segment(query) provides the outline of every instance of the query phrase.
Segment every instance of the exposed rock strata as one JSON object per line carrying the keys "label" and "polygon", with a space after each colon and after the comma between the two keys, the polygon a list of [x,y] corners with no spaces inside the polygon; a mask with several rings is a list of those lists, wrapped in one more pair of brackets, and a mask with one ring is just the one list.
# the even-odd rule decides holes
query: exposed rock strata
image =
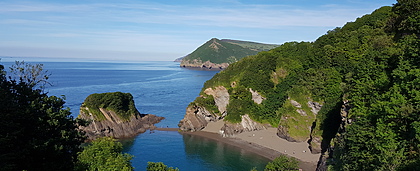
{"label": "exposed rock strata", "polygon": [[[352,124],[352,120],[349,118],[348,117],[349,112],[351,108],[351,107],[348,101],[346,100],[344,100],[342,105],[340,113],[342,120],[336,135],[335,139],[339,142],[343,140],[342,134],[346,132],[345,128],[347,127],[345,126]],[[328,149],[324,149],[325,152],[322,152],[320,159],[318,162],[316,171],[323,171],[328,170],[327,167],[327,159],[331,157],[334,150],[334,148],[329,146]]]}
{"label": "exposed rock strata", "polygon": [[[296,114],[290,113],[292,114],[286,114],[282,116],[278,129],[277,134],[279,137],[291,142],[308,142],[312,153],[320,153],[321,151],[320,146],[321,148],[321,137],[312,136],[313,131],[314,127],[314,123],[316,122],[316,116],[323,106],[317,102],[310,101],[310,100],[306,103],[310,110],[304,109],[302,105],[298,102],[294,100],[289,98],[290,105],[295,108]],[[306,130],[306,136],[298,136],[290,134],[290,129],[294,129],[297,131],[301,132],[300,134]]]}
{"label": "exposed rock strata", "polygon": [[213,63],[209,61],[202,62],[204,61],[195,59],[193,59],[195,60],[182,60],[180,66],[186,68],[191,68],[207,70],[221,70],[225,69],[230,65],[227,63],[223,63],[219,64]]}
{"label": "exposed rock strata", "polygon": [[105,136],[117,138],[125,138],[132,137],[140,133],[144,132],[148,129],[153,129],[156,127],[153,125],[165,118],[160,117],[150,114],[140,114],[138,111],[130,117],[128,121],[122,120],[115,112],[106,110],[107,109],[100,108],[100,110],[106,119],[104,120],[98,121],[98,119],[94,117],[92,113],[84,113],[89,110],[85,107],[81,107],[80,113],[78,117],[86,120],[92,122],[88,126],[84,127],[80,127],[81,130],[85,131],[88,138],[88,140],[93,140],[100,137],[105,137]]}
{"label": "exposed rock strata", "polygon": [[210,112],[206,109],[203,107],[194,105],[190,105],[186,110],[186,113],[184,117],[179,123],[178,125],[181,131],[191,131],[191,132],[200,130],[207,126],[208,123],[213,121],[213,122],[217,121],[221,119],[221,117],[217,116],[217,115]]}
{"label": "exposed rock strata", "polygon": [[226,108],[229,103],[230,96],[229,95],[228,91],[225,87],[221,86],[219,86],[214,88],[208,88],[203,92],[206,93],[208,95],[212,95],[214,99],[215,104],[218,108],[219,112],[223,115],[222,116],[226,113]]}
{"label": "exposed rock strata", "polygon": [[256,122],[251,119],[248,114],[241,116],[241,121],[242,122],[233,124],[231,123],[225,123],[223,127],[221,129],[220,134],[224,137],[229,137],[243,132],[247,132],[259,130],[263,130],[267,129],[264,125]]}
{"label": "exposed rock strata", "polygon": [[[221,114],[220,116],[209,111],[204,107],[195,105],[191,105],[188,107],[185,115],[178,125],[181,131],[197,131],[201,130],[205,128],[209,122],[215,122],[220,120],[224,118],[227,113],[226,108],[229,103],[229,99],[230,97],[227,89],[223,86],[219,86],[214,88],[209,88],[204,91],[207,95],[213,96],[215,104]],[[266,129],[265,126],[252,120],[249,116],[246,114],[242,116],[242,122],[233,124],[231,123],[225,122],[223,127],[219,131],[222,136],[230,136],[247,131],[252,131]],[[250,88],[251,93],[253,93],[253,97],[255,103],[261,103],[264,98],[255,91],[255,92]]]}
{"label": "exposed rock strata", "polygon": [[257,91],[253,91],[250,87],[249,91],[250,91],[252,95],[252,99],[255,103],[259,104],[263,103],[261,102],[267,98],[262,97]]}

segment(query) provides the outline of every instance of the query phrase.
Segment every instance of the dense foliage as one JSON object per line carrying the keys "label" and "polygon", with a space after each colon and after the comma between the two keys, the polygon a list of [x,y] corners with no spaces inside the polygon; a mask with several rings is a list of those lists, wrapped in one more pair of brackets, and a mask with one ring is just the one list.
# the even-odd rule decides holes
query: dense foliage
{"label": "dense foliage", "polygon": [[69,108],[65,109],[63,106],[65,102],[62,98],[47,95],[42,88],[48,84],[48,72],[43,69],[41,64],[34,65],[22,62],[17,62],[10,69],[9,77],[7,77],[3,65],[0,65],[0,125],[3,127],[0,130],[0,170],[71,170],[133,170],[130,161],[132,157],[126,154],[122,154],[122,145],[110,138],[106,138],[98,139],[83,149],[81,146],[85,139],[84,133],[78,131],[78,126],[85,125],[85,121],[72,118]]}
{"label": "dense foliage", "polygon": [[0,164],[1,170],[73,170],[77,154],[80,150],[79,146],[84,140],[83,134],[77,130],[77,125],[83,124],[81,121],[73,119],[70,114],[70,110],[63,107],[64,103],[64,99],[53,96],[49,96],[41,89],[37,87],[39,82],[46,82],[47,77],[43,74],[42,70],[37,70],[43,66],[18,63],[20,65],[14,65],[11,69],[15,75],[11,75],[7,78],[3,66],[0,64],[0,123],[1,127],[0,132]]}
{"label": "dense foliage", "polygon": [[84,104],[89,110],[98,120],[102,120],[106,118],[105,117],[98,108],[108,109],[107,110],[113,111],[124,120],[129,120],[129,119],[133,114],[137,114],[138,112],[134,104],[133,96],[129,93],[115,92],[111,92],[113,93],[103,93],[97,94],[97,93],[89,95],[85,100]]}
{"label": "dense foliage", "polygon": [[148,162],[148,164],[146,170],[149,171],[179,171],[179,169],[177,168],[169,167],[163,163],[161,162]]}
{"label": "dense foliage", "polygon": [[[227,88],[231,96],[227,110],[228,115],[225,119],[232,122],[240,122],[240,115],[248,114],[254,119],[260,122],[267,122],[274,126],[278,124],[284,113],[295,111],[286,99],[291,97],[298,101],[316,100],[324,105],[316,117],[311,135],[322,137],[322,150],[326,150],[330,144],[330,140],[335,137],[340,125],[342,125],[335,142],[334,161],[334,169],[339,170],[419,170],[420,159],[420,119],[419,115],[420,104],[420,0],[400,0],[392,7],[383,7],[344,26],[330,31],[313,42],[294,42],[286,43],[270,51],[247,57],[231,65],[225,70],[217,74],[210,80],[205,83],[203,90],[211,87],[222,86]],[[256,91],[266,98],[261,105],[251,102],[249,88]],[[351,108],[348,116],[341,116],[340,111],[344,101],[348,102]]]}
{"label": "dense foliage", "polygon": [[109,137],[104,137],[96,140],[92,142],[92,143],[85,147],[83,151],[79,153],[78,158],[78,170],[99,171],[115,170],[124,171],[130,171],[134,169],[131,165],[130,160],[134,157],[126,153],[122,154],[122,144]]}
{"label": "dense foliage", "polygon": [[259,51],[274,47],[273,45],[269,45],[257,43],[240,41],[226,40],[221,41],[220,39],[213,38],[202,45],[190,54],[183,58],[183,61],[192,61],[196,59],[204,62],[209,61],[213,63],[219,64],[224,63],[232,63],[237,61],[247,56],[257,54]]}
{"label": "dense foliage", "polygon": [[292,157],[289,157],[282,155],[273,160],[273,161],[268,163],[265,168],[265,171],[295,171],[299,169],[298,164],[299,163],[298,160]]}

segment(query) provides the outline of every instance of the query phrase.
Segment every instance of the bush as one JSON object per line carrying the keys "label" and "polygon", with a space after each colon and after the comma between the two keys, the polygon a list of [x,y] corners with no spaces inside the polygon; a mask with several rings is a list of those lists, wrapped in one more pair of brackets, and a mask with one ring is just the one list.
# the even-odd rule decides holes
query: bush
{"label": "bush", "polygon": [[296,158],[289,157],[282,155],[273,160],[273,161],[268,163],[265,168],[265,171],[295,171],[299,169],[298,165],[299,163]]}

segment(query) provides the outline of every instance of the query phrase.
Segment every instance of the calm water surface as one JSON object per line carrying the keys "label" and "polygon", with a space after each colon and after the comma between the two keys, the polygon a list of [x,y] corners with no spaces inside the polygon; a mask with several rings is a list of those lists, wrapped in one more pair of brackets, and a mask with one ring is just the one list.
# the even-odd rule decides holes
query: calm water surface
{"label": "calm water surface", "polygon": [[[218,71],[199,71],[180,68],[178,63],[170,62],[148,62],[126,63],[96,62],[41,62],[51,74],[50,81],[54,86],[47,88],[49,95],[61,96],[65,94],[67,107],[71,109],[73,116],[77,117],[80,105],[88,95],[95,93],[113,92],[118,91],[130,93],[134,96],[136,106],[141,113],[155,114],[167,118],[155,126],[162,127],[177,127],[178,122],[183,118],[186,108],[198,95],[205,81],[210,79]],[[249,154],[238,148],[219,142],[200,137],[189,135],[182,135],[177,132],[160,131],[150,132],[149,131],[132,139],[124,140],[124,151],[135,156],[132,163],[136,170],[145,170],[148,161],[157,162],[163,162],[169,166],[178,167],[181,171],[210,170],[249,170],[255,167],[262,171],[268,160],[253,154]],[[6,68],[12,64],[11,62],[3,62]]]}

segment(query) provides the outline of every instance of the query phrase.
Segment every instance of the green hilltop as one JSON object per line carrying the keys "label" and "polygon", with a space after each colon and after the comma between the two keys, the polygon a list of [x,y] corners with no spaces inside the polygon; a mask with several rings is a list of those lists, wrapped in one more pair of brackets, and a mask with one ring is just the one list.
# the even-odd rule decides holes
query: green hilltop
{"label": "green hilltop", "polygon": [[220,40],[216,38],[212,38],[212,39],[203,44],[190,54],[183,58],[181,62],[182,67],[204,68],[208,68],[216,66],[219,69],[223,69],[232,63],[236,62],[244,57],[252,55],[256,55],[258,52],[268,50],[278,46],[279,45],[265,44],[259,43],[246,41],[232,40],[224,39]]}
{"label": "green hilltop", "polygon": [[[289,42],[269,51],[261,52],[256,55],[246,57],[231,65],[206,82],[199,97],[189,105],[203,106],[214,113],[219,113],[212,96],[203,92],[207,89],[222,86],[228,89],[230,97],[225,120],[234,123],[240,122],[242,115],[249,114],[253,120],[263,123],[268,123],[279,129],[278,134],[292,140],[301,140],[307,138],[312,149],[319,149],[326,157],[329,151],[334,150],[334,160],[327,160],[328,168],[335,170],[420,170],[420,164],[420,17],[420,1],[401,1],[392,7],[383,7],[341,27],[335,28],[313,42]],[[213,39],[197,50],[205,49],[214,53],[223,48],[227,42]],[[250,89],[261,94],[266,99],[260,104],[254,103]],[[313,104],[319,104],[323,107],[312,116]],[[201,59],[221,62],[221,58],[208,58]],[[198,51],[187,58],[199,58]],[[217,48],[210,48],[212,44],[218,45]],[[253,51],[245,51],[244,55]],[[235,42],[238,46],[242,43]]]}
{"label": "green hilltop", "polygon": [[97,121],[101,121],[106,119],[104,115],[100,110],[100,108],[106,109],[106,110],[115,112],[117,116],[123,120],[128,121],[132,115],[139,114],[139,113],[135,106],[134,102],[133,97],[130,93],[114,92],[107,93],[97,93],[89,95],[85,100],[82,106],[85,113],[87,114],[92,113]]}

